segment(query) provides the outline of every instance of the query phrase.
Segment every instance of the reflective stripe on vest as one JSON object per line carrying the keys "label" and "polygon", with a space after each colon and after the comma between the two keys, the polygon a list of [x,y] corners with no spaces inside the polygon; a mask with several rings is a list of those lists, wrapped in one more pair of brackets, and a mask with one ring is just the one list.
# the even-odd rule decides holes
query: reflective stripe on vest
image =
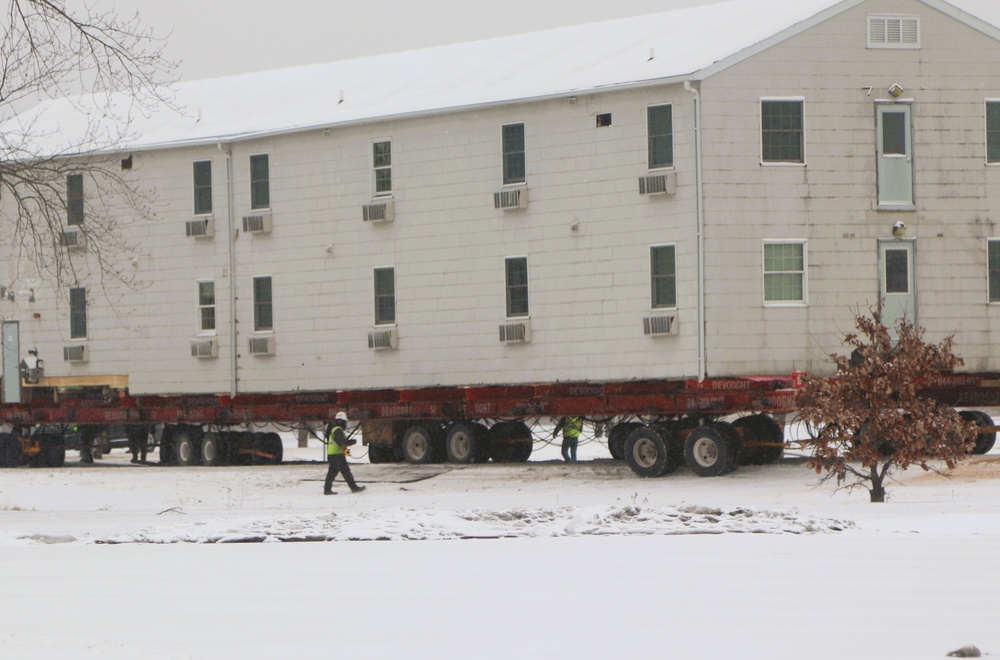
{"label": "reflective stripe on vest", "polygon": [[332,455],[345,454],[345,448],[339,444],[334,440],[337,431],[341,431],[343,438],[341,439],[346,439],[346,434],[342,428],[335,424],[330,433],[327,440],[327,454]]}

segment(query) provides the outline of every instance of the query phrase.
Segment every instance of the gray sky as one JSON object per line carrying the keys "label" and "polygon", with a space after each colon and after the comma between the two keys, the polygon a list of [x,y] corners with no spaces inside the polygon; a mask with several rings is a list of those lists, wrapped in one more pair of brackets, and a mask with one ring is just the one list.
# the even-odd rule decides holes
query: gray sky
{"label": "gray sky", "polygon": [[169,0],[96,0],[99,9],[114,9],[120,16],[129,18],[138,13],[143,23],[167,39],[167,56],[181,62],[180,77],[190,80],[329,61],[538,30],[711,3],[719,0]]}

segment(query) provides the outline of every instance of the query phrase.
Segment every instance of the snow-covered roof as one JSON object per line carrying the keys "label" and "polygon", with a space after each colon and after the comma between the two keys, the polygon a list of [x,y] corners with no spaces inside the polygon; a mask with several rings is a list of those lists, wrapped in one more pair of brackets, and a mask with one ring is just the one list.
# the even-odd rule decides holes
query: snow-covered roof
{"label": "snow-covered roof", "polygon": [[[797,32],[859,4],[865,0],[730,0],[697,7],[459,44],[178,84],[177,100],[186,109],[183,116],[169,111],[138,119],[132,127],[137,136],[128,146],[133,150],[234,140],[363,122],[631,86],[701,78]],[[58,132],[47,136],[41,150],[53,154],[64,151],[55,141],[62,135],[83,134],[87,119],[64,98],[42,104],[20,119],[40,114],[44,125],[58,126]],[[951,0],[973,11],[1000,15],[995,0]],[[986,30],[993,29],[940,0],[920,0]]]}

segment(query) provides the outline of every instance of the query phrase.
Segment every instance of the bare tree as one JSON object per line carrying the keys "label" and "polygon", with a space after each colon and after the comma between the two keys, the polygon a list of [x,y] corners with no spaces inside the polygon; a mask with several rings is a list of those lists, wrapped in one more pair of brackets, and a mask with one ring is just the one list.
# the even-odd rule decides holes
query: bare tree
{"label": "bare tree", "polygon": [[[41,278],[60,290],[86,279],[104,282],[109,278],[132,286],[135,271],[124,266],[132,249],[122,228],[126,221],[154,217],[152,193],[140,191],[131,173],[131,156],[123,150],[133,136],[135,117],[165,107],[176,110],[170,87],[176,65],[162,58],[163,43],[141,26],[137,16],[125,21],[112,12],[96,13],[84,2],[68,3],[64,0],[8,0],[7,12],[0,19],[4,31],[0,49],[0,239],[7,244],[19,278]],[[86,245],[86,250],[70,249],[73,242]]]}
{"label": "bare tree", "polygon": [[813,440],[815,451],[808,464],[819,474],[826,471],[823,481],[835,478],[838,484],[849,488],[863,486],[869,490],[871,502],[885,502],[885,480],[895,471],[918,465],[925,470],[934,469],[928,461],[944,461],[951,469],[973,449],[977,435],[976,423],[964,420],[955,410],[921,394],[921,387],[931,379],[964,363],[953,351],[953,337],[948,337],[937,345],[923,342],[924,330],[906,321],[896,322],[896,340],[882,321],[882,309],[880,305],[865,316],[855,312],[856,334],[847,334],[843,343],[854,348],[850,356],[831,355],[837,366],[833,378],[807,377],[799,396],[802,419],[818,431]]}

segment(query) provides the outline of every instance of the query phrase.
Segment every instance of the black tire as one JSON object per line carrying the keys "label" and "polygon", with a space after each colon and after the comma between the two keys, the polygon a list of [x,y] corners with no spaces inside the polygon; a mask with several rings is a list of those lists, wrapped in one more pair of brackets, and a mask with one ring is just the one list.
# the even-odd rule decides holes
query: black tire
{"label": "black tire", "polygon": [[696,475],[704,477],[715,477],[730,471],[732,455],[730,440],[726,436],[725,431],[718,428],[713,424],[701,426],[692,431],[687,437],[684,444],[684,452],[685,462]]}
{"label": "black tire", "polygon": [[624,443],[624,458],[633,472],[642,477],[653,478],[668,474],[678,467],[679,442],[674,432],[668,427],[660,425],[641,425],[630,432]]}
{"label": "black tire", "polygon": [[[973,449],[971,453],[975,455],[987,454],[994,446],[996,439],[996,431],[990,431],[978,435]],[[964,420],[974,422],[979,426],[993,427],[994,423],[991,417],[987,414],[981,411],[970,410],[968,411],[960,411],[959,414]]]}
{"label": "black tire", "polygon": [[626,457],[626,441],[630,433],[644,425],[638,422],[625,422],[612,427],[608,434],[608,446],[611,456],[616,460],[624,460]]}
{"label": "black tire", "polygon": [[507,463],[526,462],[530,457],[533,447],[533,439],[530,429],[522,422],[507,421],[509,422],[499,422],[489,429],[488,438],[490,445],[490,456],[494,462]]}
{"label": "black tire", "polygon": [[736,470],[740,466],[743,454],[744,447],[744,443],[743,439],[736,430],[731,423],[720,421],[715,421],[710,424],[719,431],[727,441],[729,450],[728,455],[728,464],[724,474],[727,474]]}
{"label": "black tire", "polygon": [[20,442],[10,433],[0,433],[0,467],[7,467],[9,468],[18,467],[20,460]]}
{"label": "black tire", "polygon": [[378,464],[391,463],[396,461],[395,450],[393,446],[381,444],[368,444],[368,450],[369,462],[373,464]]}
{"label": "black tire", "polygon": [[445,437],[445,447],[448,461],[452,463],[465,464],[477,462],[483,454],[481,446],[485,441],[481,425],[464,422],[454,423],[449,429]]}
{"label": "black tire", "polygon": [[271,464],[281,464],[283,460],[283,444],[280,435],[273,432],[264,434],[263,442],[266,448],[265,453],[269,454],[271,458],[268,462]]}
{"label": "black tire", "polygon": [[173,436],[173,441],[174,453],[177,465],[182,466],[190,466],[198,464],[200,457],[200,452],[199,445],[192,430],[188,428],[184,428],[178,430]]}
{"label": "black tire", "polygon": [[202,436],[200,449],[201,463],[206,466],[219,466],[225,464],[227,456],[225,444],[222,434],[210,432]]}
{"label": "black tire", "polygon": [[42,457],[42,464],[49,467],[62,467],[65,463],[65,443],[63,435],[61,434],[51,434],[39,439],[41,443]]}
{"label": "black tire", "polygon": [[436,453],[434,435],[430,429],[420,425],[415,425],[406,429],[401,440],[401,446],[405,462],[413,464],[428,464],[434,462]]}
{"label": "black tire", "polygon": [[162,431],[161,435],[159,453],[159,462],[164,465],[169,465],[174,464],[175,458],[173,439],[175,431],[175,427],[171,426],[165,426]]}
{"label": "black tire", "polygon": [[741,464],[746,465],[764,465],[778,462],[783,457],[784,447],[783,431],[778,422],[768,415],[758,414],[737,419],[732,426],[743,434],[744,448]]}

